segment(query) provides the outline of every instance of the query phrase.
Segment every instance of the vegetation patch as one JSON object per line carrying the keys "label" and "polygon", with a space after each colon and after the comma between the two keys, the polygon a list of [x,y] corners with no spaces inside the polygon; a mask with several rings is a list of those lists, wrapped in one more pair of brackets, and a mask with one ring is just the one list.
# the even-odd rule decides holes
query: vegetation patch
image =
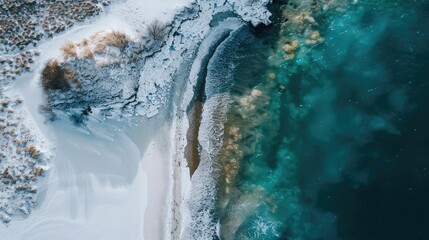
{"label": "vegetation patch", "polygon": [[62,67],[58,60],[52,58],[46,65],[41,74],[41,83],[44,91],[46,92],[50,90],[57,90],[66,91],[71,88],[72,84],[79,88],[80,88],[80,82],[76,76],[75,72],[69,67]]}
{"label": "vegetation patch", "polygon": [[125,46],[126,45],[128,41],[128,37],[123,33],[117,31],[113,31],[109,33],[107,33],[104,37],[104,41],[106,45],[109,45],[121,48]]}
{"label": "vegetation patch", "polygon": [[165,34],[166,25],[157,19],[156,19],[150,23],[147,27],[146,31],[147,31],[148,36],[155,40],[160,40],[164,38]]}
{"label": "vegetation patch", "polygon": [[74,44],[70,42],[66,43],[61,49],[63,51],[65,58],[70,57],[77,57],[77,52],[75,44]]}
{"label": "vegetation patch", "polygon": [[86,48],[85,48],[83,52],[82,58],[92,58],[94,57],[94,53],[90,50],[92,49]]}
{"label": "vegetation patch", "polygon": [[54,59],[48,62],[45,67],[42,71],[41,76],[41,83],[43,88],[45,92],[51,90],[59,90],[66,91],[70,89],[70,85],[65,76],[65,72],[58,61]]}

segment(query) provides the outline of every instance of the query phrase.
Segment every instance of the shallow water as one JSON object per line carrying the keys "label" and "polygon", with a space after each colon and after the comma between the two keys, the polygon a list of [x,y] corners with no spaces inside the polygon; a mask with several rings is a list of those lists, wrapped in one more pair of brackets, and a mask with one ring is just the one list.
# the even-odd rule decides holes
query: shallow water
{"label": "shallow water", "polygon": [[[428,199],[429,173],[428,129],[425,125],[428,115],[425,111],[429,105],[427,77],[429,73],[429,48],[427,44],[429,37],[429,1],[364,1],[354,4],[343,1],[332,2],[339,4],[325,9],[313,9],[311,15],[317,24],[293,22],[292,13],[307,12],[311,7],[304,4],[296,9],[290,4],[284,8],[290,22],[280,27],[281,16],[274,27],[244,44],[236,52],[240,60],[235,70],[233,91],[234,99],[228,114],[221,160],[223,173],[217,210],[221,239],[429,239]],[[285,43],[296,39],[300,44],[292,60],[283,59]],[[316,29],[323,40],[313,44],[304,44]]]}

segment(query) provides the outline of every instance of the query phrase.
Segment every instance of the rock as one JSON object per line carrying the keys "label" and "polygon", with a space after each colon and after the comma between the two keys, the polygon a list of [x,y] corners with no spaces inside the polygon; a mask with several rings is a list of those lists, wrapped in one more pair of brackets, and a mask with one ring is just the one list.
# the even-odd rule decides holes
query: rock
{"label": "rock", "polygon": [[281,48],[285,51],[289,53],[296,51],[297,47],[298,49],[299,44],[298,40],[293,40],[290,44],[286,44]]}
{"label": "rock", "polygon": [[251,92],[251,96],[254,97],[258,97],[262,96],[262,91],[261,91],[257,89],[253,89]]}
{"label": "rock", "polygon": [[268,77],[270,80],[274,80],[276,78],[276,74],[272,72],[270,72],[268,73]]}
{"label": "rock", "polygon": [[311,34],[310,38],[313,40],[317,40],[316,41],[320,38],[320,34],[319,31],[315,31]]}

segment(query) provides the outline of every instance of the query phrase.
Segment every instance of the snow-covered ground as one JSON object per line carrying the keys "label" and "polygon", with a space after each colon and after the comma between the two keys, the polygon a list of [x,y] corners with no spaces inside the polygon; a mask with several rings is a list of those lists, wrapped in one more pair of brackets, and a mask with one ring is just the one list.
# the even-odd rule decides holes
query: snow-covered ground
{"label": "snow-covered ground", "polygon": [[[159,213],[168,209],[167,196],[171,174],[172,158],[169,141],[175,137],[161,137],[171,132],[171,128],[167,126],[157,132],[153,131],[157,126],[152,126],[146,121],[144,125],[135,122],[100,120],[92,117],[84,128],[75,128],[65,116],[52,123],[45,123],[44,117],[39,114],[37,109],[44,101],[40,87],[38,74],[26,74],[4,93],[8,95],[21,95],[28,119],[35,127],[33,131],[55,147],[53,161],[49,163],[50,169],[45,180],[40,183],[46,186],[38,197],[39,205],[29,217],[22,219],[13,219],[8,225],[0,225],[0,239],[126,239],[160,239],[166,227],[160,227],[162,222],[167,222],[165,217],[160,217]],[[35,63],[36,73],[41,71],[44,63],[49,59],[58,55],[62,46],[69,41],[77,41],[98,31],[106,29],[120,30],[131,35],[136,34],[138,17],[148,15],[148,19],[156,17],[165,21],[171,20],[177,8],[178,1],[166,1],[160,5],[150,1],[133,1],[113,5],[110,12],[103,14],[96,20],[89,24],[76,26],[69,31],[43,43],[39,48],[42,53]],[[135,9],[135,2],[141,5],[140,15],[130,16],[126,9]],[[156,219],[156,224],[152,221],[144,223],[145,216],[149,219]],[[150,210],[146,212],[149,203]],[[145,227],[149,231],[143,231]]]}
{"label": "snow-covered ground", "polygon": [[45,196],[41,200],[41,205],[26,219],[13,221],[7,226],[2,226],[0,233],[2,239],[121,239],[139,239],[143,231],[143,217],[147,195],[146,182],[146,177],[140,162],[140,152],[137,146],[129,139],[119,123],[100,123],[94,120],[88,124],[88,129],[84,130],[75,129],[67,120],[56,121],[52,126],[55,130],[56,154],[47,182],[48,186]]}
{"label": "snow-covered ground", "polygon": [[[184,60],[191,61],[200,44],[210,32],[210,21],[215,13],[230,11],[235,11],[245,20],[254,23],[268,23],[269,12],[263,7],[270,1],[251,1],[165,0],[160,2],[151,0],[130,0],[114,2],[107,11],[88,23],[77,25],[66,32],[48,40],[39,46],[41,54],[34,64],[34,72],[22,75],[17,82],[3,93],[11,96],[18,95],[22,96],[26,120],[32,126],[32,131],[54,150],[52,160],[47,163],[48,172],[45,179],[40,182],[39,206],[28,217],[21,219],[13,219],[8,225],[0,225],[0,240],[49,239],[55,240],[62,239],[177,239],[183,229],[181,212],[186,212],[183,204],[190,180],[184,157],[185,136],[187,129],[186,119],[174,118],[177,112],[184,111],[193,93],[194,80],[185,83],[186,95],[180,103],[168,104],[173,94],[171,91],[173,78],[179,73]],[[140,72],[137,113],[150,119],[140,117],[116,119],[104,119],[99,115],[91,116],[85,127],[74,127],[65,114],[59,114],[60,119],[52,123],[46,123],[44,117],[39,114],[37,108],[45,101],[39,85],[39,74],[48,60],[60,54],[61,47],[68,41],[77,42],[101,30],[118,30],[136,38],[144,32],[145,25],[156,18],[164,22],[170,22],[175,18],[165,44],[154,56],[146,61]],[[186,6],[193,11],[176,14],[183,10]]]}

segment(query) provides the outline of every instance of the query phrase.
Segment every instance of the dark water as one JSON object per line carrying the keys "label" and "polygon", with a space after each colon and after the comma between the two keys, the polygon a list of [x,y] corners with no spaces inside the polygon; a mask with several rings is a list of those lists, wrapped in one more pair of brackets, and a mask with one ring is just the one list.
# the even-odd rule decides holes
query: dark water
{"label": "dark water", "polygon": [[[262,36],[255,36],[253,40],[237,51],[242,61],[236,66],[234,92],[235,100],[228,114],[222,159],[226,169],[222,196],[219,201],[218,212],[221,226],[220,234],[223,239],[429,239],[429,122],[429,1],[362,1],[356,4],[339,0],[335,6],[283,5],[283,17],[277,16],[277,24]],[[285,59],[283,45],[298,39],[299,45],[292,59]],[[310,17],[301,22],[293,22],[298,13],[310,12]],[[314,43],[308,41],[316,29],[321,35]],[[286,17],[289,23],[280,26]]]}

